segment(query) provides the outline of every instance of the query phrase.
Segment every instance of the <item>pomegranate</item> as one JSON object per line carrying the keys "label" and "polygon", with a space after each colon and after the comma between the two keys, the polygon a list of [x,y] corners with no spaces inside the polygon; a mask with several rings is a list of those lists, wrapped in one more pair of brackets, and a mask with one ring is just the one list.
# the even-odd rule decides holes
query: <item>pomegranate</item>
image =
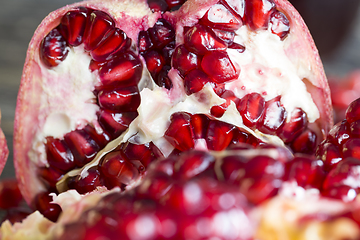
{"label": "pomegranate", "polygon": [[[15,119],[14,138],[14,162],[20,189],[26,201],[50,220],[56,222],[61,220],[62,206],[53,201],[53,196],[74,188],[79,194],[116,189],[133,192],[145,185],[149,166],[165,167],[156,164],[157,159],[170,156],[176,158],[189,151],[213,152],[242,148],[256,148],[255,153],[261,153],[259,149],[287,147],[292,150],[282,150],[283,157],[255,156],[250,160],[236,160],[233,165],[225,166],[228,180],[241,189],[240,194],[248,200],[237,211],[245,211],[248,205],[259,205],[277,194],[284,180],[294,179],[303,187],[319,188],[317,176],[323,170],[312,166],[316,159],[299,156],[295,166],[287,166],[290,154],[313,154],[332,125],[332,113],[329,89],[319,57],[308,30],[296,10],[286,1],[279,0],[161,1],[107,1],[91,0],[67,6],[49,14],[38,27],[29,45],[19,92]],[[210,154],[208,160],[196,158],[181,167],[179,162],[180,179],[190,178],[207,169],[210,175],[218,174],[211,166],[216,165]],[[159,185],[148,191],[158,197],[166,191],[169,183],[159,178]],[[223,191],[221,186],[213,188],[210,183],[194,182],[212,195]],[[295,170],[300,163],[306,165],[313,176],[307,180]],[[169,199],[175,199],[188,184],[182,181]],[[169,202],[179,213],[182,202]],[[295,171],[285,175],[287,167]],[[217,213],[209,208],[209,217]],[[233,195],[231,187],[223,189]],[[129,219],[137,218],[130,213]],[[223,236],[216,232],[214,236]]]}
{"label": "pomegranate", "polygon": [[[0,127],[0,174],[2,173],[3,169],[5,166],[9,153],[9,152],[5,136],[3,132]],[[1,119],[1,111],[0,113],[0,121]]]}

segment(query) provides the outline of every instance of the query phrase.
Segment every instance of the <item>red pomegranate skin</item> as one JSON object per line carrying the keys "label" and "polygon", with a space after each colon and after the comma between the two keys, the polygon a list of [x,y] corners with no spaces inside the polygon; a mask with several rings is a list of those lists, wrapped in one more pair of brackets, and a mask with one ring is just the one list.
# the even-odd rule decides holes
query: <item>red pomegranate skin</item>
{"label": "red pomegranate skin", "polygon": [[[142,0],[132,1],[140,9],[144,9],[136,14],[129,14],[122,12],[124,4],[129,3],[124,1],[85,1],[64,7],[49,14],[38,27],[29,45],[19,92],[17,103],[14,131],[14,163],[19,184],[22,193],[29,204],[36,194],[45,190],[43,186],[36,176],[38,166],[30,160],[30,156],[36,146],[31,145],[34,137],[34,132],[37,126],[41,126],[45,123],[38,120],[41,113],[39,109],[41,99],[36,97],[37,92],[43,91],[42,72],[39,64],[40,58],[38,49],[41,42],[50,30],[54,29],[59,23],[61,18],[66,12],[79,6],[100,10],[109,14],[114,20],[116,26],[124,31],[135,43],[141,30],[146,30],[151,26],[161,17],[161,13],[157,12],[153,13],[146,6],[147,2]],[[285,52],[288,58],[295,61],[301,56],[301,62],[307,63],[312,73],[313,77],[304,81],[311,96],[320,113],[319,119],[314,122],[319,135],[324,136],[329,130],[332,123],[332,111],[330,101],[330,92],[320,59],[313,41],[309,32],[305,24],[296,10],[287,1],[279,0],[274,0],[277,9],[285,14],[290,21],[290,25],[292,40],[286,47]],[[208,1],[193,0],[195,1],[188,1],[177,11],[164,13],[163,17],[175,26],[175,30],[184,28],[184,26],[190,26],[195,25],[198,21],[211,6],[218,2],[214,0]]]}
{"label": "red pomegranate skin", "polygon": [[[4,134],[1,128],[0,129],[0,176],[5,166],[9,153],[9,149],[8,148],[6,139]],[[0,121],[1,119],[1,111],[0,113]]]}

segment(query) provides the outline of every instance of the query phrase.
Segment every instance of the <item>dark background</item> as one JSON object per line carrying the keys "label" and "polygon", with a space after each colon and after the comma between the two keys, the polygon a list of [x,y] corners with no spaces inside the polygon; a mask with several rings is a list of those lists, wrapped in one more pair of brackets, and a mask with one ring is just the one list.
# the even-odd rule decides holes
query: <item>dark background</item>
{"label": "dark background", "polygon": [[[74,1],[66,0],[0,0],[0,107],[2,114],[1,126],[6,136],[10,151],[8,162],[4,171],[0,178],[8,178],[14,176],[12,160],[12,147],[13,125],[14,114],[17,94],[28,44],[37,26],[48,13]],[[326,73],[330,76],[336,75],[343,76],[349,72],[360,67],[360,17],[358,5],[359,0],[293,0],[293,2],[303,14],[305,20],[308,24],[318,46],[323,60]]]}

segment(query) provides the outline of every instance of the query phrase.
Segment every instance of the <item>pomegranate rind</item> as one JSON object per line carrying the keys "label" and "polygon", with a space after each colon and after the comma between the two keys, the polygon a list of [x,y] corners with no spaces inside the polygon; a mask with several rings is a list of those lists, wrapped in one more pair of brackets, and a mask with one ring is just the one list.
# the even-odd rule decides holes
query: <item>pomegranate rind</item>
{"label": "pomegranate rind", "polygon": [[[4,134],[1,128],[0,129],[0,176],[5,166],[7,159],[8,159],[9,151],[7,144],[7,142]],[[0,121],[1,119],[1,111],[0,113]]]}
{"label": "pomegranate rind", "polygon": [[[13,142],[14,148],[14,163],[16,175],[19,183],[19,187],[25,199],[29,204],[35,195],[39,192],[45,190],[43,184],[38,180],[37,173],[37,165],[31,162],[29,155],[32,149],[40,146],[33,146],[33,141],[37,127],[45,125],[40,120],[40,114],[47,114],[40,107],[40,102],[39,93],[44,92],[43,85],[42,74],[40,64],[39,47],[42,40],[49,32],[59,24],[62,16],[67,12],[81,6],[106,12],[114,19],[116,26],[124,31],[131,38],[136,42],[139,31],[145,30],[154,24],[160,16],[160,13],[152,13],[145,0],[126,1],[116,0],[92,0],[75,3],[61,8],[49,14],[40,24],[37,28],[29,44],[18,95],[14,124],[14,138]],[[46,165],[46,163],[41,164]]]}

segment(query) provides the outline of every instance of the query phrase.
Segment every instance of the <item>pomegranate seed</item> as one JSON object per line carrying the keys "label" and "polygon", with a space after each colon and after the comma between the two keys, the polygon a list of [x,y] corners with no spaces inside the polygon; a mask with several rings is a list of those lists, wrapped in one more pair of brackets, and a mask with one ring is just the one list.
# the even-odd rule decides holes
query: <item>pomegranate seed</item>
{"label": "pomegranate seed", "polygon": [[77,129],[79,130],[72,131],[66,134],[65,133],[64,140],[65,140],[74,156],[74,159],[77,166],[81,167],[92,160],[98,152],[100,149],[99,145],[96,143],[86,131],[82,129]]}
{"label": "pomegranate seed", "polygon": [[23,198],[19,189],[17,180],[15,178],[13,179],[4,179],[0,181],[0,208],[3,209],[8,209],[18,207],[23,200]]}
{"label": "pomegranate seed", "polygon": [[164,135],[165,139],[171,143],[175,148],[181,151],[185,151],[194,148],[194,139],[192,131],[190,122],[191,118],[190,114],[182,112],[172,114],[170,120],[170,124]]}
{"label": "pomegranate seed", "polygon": [[309,129],[307,129],[299,135],[291,144],[291,148],[294,152],[299,153],[313,154],[315,152],[316,148],[317,137],[315,133],[311,130]]}
{"label": "pomegranate seed", "polygon": [[270,18],[271,28],[272,33],[273,33],[279,36],[281,40],[284,40],[289,33],[290,31],[290,24],[288,19],[287,18],[283,13],[276,10],[271,14]]}
{"label": "pomegranate seed", "polygon": [[243,179],[245,172],[245,166],[247,161],[248,161],[245,157],[241,156],[231,155],[233,156],[227,156],[223,158],[222,157],[221,165],[221,169],[224,179],[224,180],[236,185],[240,184],[240,180]]}
{"label": "pomegranate seed", "polygon": [[50,166],[65,172],[75,168],[76,164],[75,163],[74,157],[67,143],[63,140],[56,139],[52,137],[47,137],[46,140],[45,147],[47,159]]}
{"label": "pomegranate seed", "polygon": [[131,39],[127,37],[127,35],[120,29],[116,28],[112,30],[112,31],[106,39],[96,48],[91,51],[91,57],[96,61],[103,61],[108,60],[112,58],[121,52],[128,50],[131,45]]}
{"label": "pomegranate seed", "polygon": [[168,43],[165,47],[161,49],[161,54],[163,57],[166,65],[170,66],[171,65],[172,57],[173,54],[175,50],[175,41],[171,41],[173,42]]}
{"label": "pomegranate seed", "polygon": [[164,47],[166,45],[174,40],[175,40],[175,31],[174,29],[169,22],[164,19],[159,19],[155,24],[153,27],[148,30],[153,43],[155,44],[154,46],[159,49]]}
{"label": "pomegranate seed", "polygon": [[99,132],[93,127],[89,125],[86,125],[84,128],[84,129],[99,146],[100,148],[104,148],[111,139],[110,135],[102,130],[101,128],[101,132]]}
{"label": "pomegranate seed", "polygon": [[277,135],[286,143],[288,143],[292,141],[298,136],[307,128],[308,122],[307,116],[305,112],[301,109],[299,108],[295,108],[292,112],[289,121],[284,121],[284,123],[280,129],[278,130]]}
{"label": "pomegranate seed", "polygon": [[195,139],[205,139],[210,120],[209,117],[204,114],[195,114],[191,116],[191,122],[192,130]]}
{"label": "pomegranate seed", "polygon": [[348,157],[352,157],[360,159],[360,138],[352,138],[343,144],[342,149],[343,157],[346,158]]}
{"label": "pomegranate seed", "polygon": [[129,126],[132,121],[138,116],[138,112],[129,112],[117,113],[105,110],[101,110],[99,113],[99,118],[98,116],[99,122],[100,124],[103,129],[110,134],[113,139],[121,135]]}
{"label": "pomegranate seed", "polygon": [[324,165],[325,171],[329,172],[332,169],[342,160],[342,156],[338,147],[334,144],[330,142],[324,141],[318,147],[316,151],[316,156],[321,159],[324,163]]}
{"label": "pomegranate seed", "polygon": [[221,121],[215,121],[217,120],[213,121],[210,121],[207,132],[206,141],[208,148],[208,149],[213,150],[220,151],[225,149],[231,143],[233,136],[233,131],[235,127],[235,126],[229,124]]}
{"label": "pomegranate seed", "polygon": [[43,63],[48,67],[54,67],[60,64],[66,57],[69,51],[68,44],[65,39],[60,33],[59,29],[58,28],[54,28],[54,29],[50,31],[48,35],[42,40],[40,48],[40,57]]}
{"label": "pomegranate seed", "polygon": [[286,171],[284,179],[288,181],[295,180],[300,187],[307,188],[314,188],[321,189],[325,178],[324,164],[323,161],[316,159],[306,155],[297,155],[294,159],[286,163]]}
{"label": "pomegranate seed", "polygon": [[170,9],[172,9],[176,7],[180,7],[182,4],[186,2],[186,0],[165,0],[168,5]]}
{"label": "pomegranate seed", "polygon": [[243,119],[244,124],[249,127],[251,128],[255,126],[264,113],[265,109],[265,101],[263,97],[259,94],[254,92],[254,93],[247,94],[247,95],[242,98],[237,106],[237,108],[239,112]]}
{"label": "pomegranate seed", "polygon": [[204,56],[201,62],[201,66],[205,73],[206,73],[217,83],[223,83],[229,81],[234,80],[238,78],[240,74],[240,70],[234,66],[230,59],[228,55],[225,51],[212,51]]}
{"label": "pomegranate seed", "polygon": [[143,144],[134,144],[129,142],[121,148],[125,157],[130,160],[138,160],[146,167],[152,162],[158,159],[159,158],[163,157],[162,153],[152,142]]}
{"label": "pomegranate seed", "polygon": [[229,31],[236,30],[242,26],[242,21],[232,14],[224,5],[220,4],[216,4],[212,6],[200,20],[200,23],[209,27]]}
{"label": "pomegranate seed", "polygon": [[42,167],[37,170],[37,173],[41,181],[52,191],[56,191],[56,185],[59,180],[63,177],[64,173],[60,171],[55,169],[55,168]]}
{"label": "pomegranate seed", "polygon": [[117,151],[113,152],[111,152],[107,154],[106,155],[101,161],[100,166],[100,170],[103,175],[107,178],[113,179],[114,180],[121,184],[123,184],[127,185],[131,183],[139,177],[139,172],[137,168],[126,159],[124,157],[121,152]]}
{"label": "pomegranate seed", "polygon": [[259,130],[265,133],[270,134],[275,134],[278,130],[283,125],[287,115],[285,108],[281,105],[280,101],[280,97],[277,97],[271,100],[270,100],[265,103],[265,110],[262,116],[259,120],[257,125],[258,125]]}
{"label": "pomegranate seed", "polygon": [[154,45],[151,39],[148,31],[140,31],[139,33],[138,40],[138,44],[139,50],[140,52],[144,52],[148,50],[153,48]]}
{"label": "pomegranate seed", "polygon": [[122,88],[105,90],[101,91],[98,95],[98,99],[99,105],[102,108],[107,109],[113,111],[119,111],[129,112],[136,111],[138,107],[140,104],[140,94],[137,86],[132,86],[130,87]]}
{"label": "pomegranate seed", "polygon": [[345,114],[346,116],[346,120],[350,123],[351,123],[355,121],[360,120],[360,98],[358,98],[349,105],[347,109]]}
{"label": "pomegranate seed", "polygon": [[217,118],[218,118],[222,117],[225,112],[227,108],[227,105],[225,104],[221,104],[223,105],[216,105],[211,107],[210,111],[211,115]]}
{"label": "pomegranate seed", "polygon": [[261,29],[266,29],[268,26],[270,18],[270,15],[275,7],[275,5],[272,0],[246,0],[245,10],[246,22],[250,28],[254,30]]}
{"label": "pomegranate seed", "polygon": [[350,128],[349,124],[345,119],[344,121],[337,123],[329,132],[327,138],[333,143],[339,146],[343,145],[346,141],[350,139]]}
{"label": "pomegranate seed", "polygon": [[84,7],[80,7],[75,10],[74,10],[68,12],[62,17],[61,22],[60,29],[62,34],[66,39],[68,43],[72,46],[77,46],[83,43],[83,38],[86,25],[87,21],[87,19],[91,11],[88,9]]}
{"label": "pomegranate seed", "polygon": [[179,71],[182,76],[184,76],[190,71],[200,66],[200,60],[198,56],[194,53],[191,52],[186,49],[185,45],[181,45],[176,48],[172,57],[172,61],[173,67]]}
{"label": "pomegranate seed", "polygon": [[113,59],[104,64],[99,70],[99,74],[102,84],[106,86],[120,86],[124,87],[128,86],[137,85],[141,78],[143,68],[141,62],[137,56],[130,52],[126,52],[120,56],[115,59]]}
{"label": "pomegranate seed", "polygon": [[52,201],[52,197],[47,192],[43,192],[38,194],[37,194],[34,200],[34,204],[35,208],[47,218],[51,221],[56,222],[58,218],[62,211],[61,207],[57,204],[55,203],[51,203]]}
{"label": "pomegranate seed", "polygon": [[97,166],[96,166],[89,168],[87,171],[87,175],[83,177],[83,176],[80,175],[75,178],[73,184],[74,188],[81,194],[83,194],[91,192],[95,190],[97,188],[95,187],[101,186],[103,185],[100,178],[100,173]]}
{"label": "pomegranate seed", "polygon": [[235,32],[231,31],[220,30],[218,29],[213,29],[213,30],[217,37],[221,39],[223,41],[228,45],[229,45],[229,46],[233,44],[234,42],[233,43],[235,36]]}
{"label": "pomegranate seed", "polygon": [[243,53],[245,50],[245,46],[241,45],[237,43],[233,43],[229,45],[229,48],[236,50],[240,53]]}
{"label": "pomegranate seed", "polygon": [[140,195],[144,195],[144,197],[147,197],[152,199],[157,200],[161,199],[170,189],[172,187],[172,183],[173,183],[172,179],[169,175],[162,172],[158,172],[147,175],[147,178],[143,181],[151,181],[151,184],[143,184],[139,187],[139,191]]}
{"label": "pomegranate seed", "polygon": [[108,38],[110,33],[114,30],[114,26],[115,24],[113,20],[109,15],[102,11],[96,10],[94,10],[90,15],[87,22],[84,34],[84,48],[89,51],[93,50],[99,46],[103,41],[104,40]]}
{"label": "pomegranate seed", "polygon": [[220,39],[216,35],[211,29],[211,28],[198,24],[185,31],[184,38],[186,48],[192,52],[193,52],[200,55],[205,55],[207,52],[217,50],[226,50],[227,46],[227,44]]}
{"label": "pomegranate seed", "polygon": [[352,122],[350,125],[350,133],[352,138],[359,138],[360,136],[360,120],[359,120]]}
{"label": "pomegranate seed", "polygon": [[159,12],[164,13],[169,7],[165,0],[147,0],[148,5],[149,7],[152,11],[153,12]]}
{"label": "pomegranate seed", "polygon": [[159,73],[162,69],[164,67],[165,61],[163,57],[158,51],[152,50],[147,52],[143,55],[146,62],[147,68],[154,80],[158,75]]}
{"label": "pomegranate seed", "polygon": [[201,91],[206,83],[212,82],[209,76],[201,70],[199,69],[195,69],[191,71],[185,76],[184,81],[185,91],[187,95],[192,95],[190,94],[195,93]]}
{"label": "pomegranate seed", "polygon": [[326,197],[333,198],[341,200],[345,202],[350,202],[355,200],[357,195],[359,194],[359,190],[353,188],[349,186],[344,185],[340,185],[338,186],[332,187],[322,191],[322,195]]}
{"label": "pomegranate seed", "polygon": [[171,68],[169,65],[165,65],[159,73],[157,77],[157,78],[154,79],[155,83],[160,87],[163,87],[169,90],[171,89],[173,85],[171,80],[168,75],[168,73]]}
{"label": "pomegranate seed", "polygon": [[179,179],[190,179],[202,173],[209,168],[214,166],[212,166],[215,161],[215,157],[202,151],[193,151],[189,152],[186,152],[182,154],[175,164],[174,168]]}
{"label": "pomegranate seed", "polygon": [[250,140],[249,139],[252,135],[249,134],[245,132],[240,130],[239,128],[235,128],[233,131],[233,137],[231,143],[231,145],[238,145],[240,143],[246,143]]}

